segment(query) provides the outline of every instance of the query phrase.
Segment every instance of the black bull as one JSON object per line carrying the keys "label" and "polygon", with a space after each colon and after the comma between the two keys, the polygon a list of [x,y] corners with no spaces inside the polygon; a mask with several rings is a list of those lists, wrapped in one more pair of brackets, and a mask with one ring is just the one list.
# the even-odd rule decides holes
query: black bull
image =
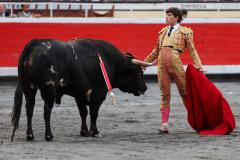
{"label": "black bull", "polygon": [[[101,71],[99,59],[97,55],[99,53],[105,65],[112,87],[117,88],[124,92],[133,93],[136,97],[145,92],[147,88],[143,78],[143,73],[141,65],[146,66],[151,65],[137,60],[130,54],[124,55],[114,46],[106,41],[87,39],[80,39],[67,42],[63,42],[50,39],[45,39],[41,40],[33,40],[26,45],[20,57],[18,65],[18,77],[19,79],[15,93],[14,100],[14,104],[12,114],[13,131],[12,138],[13,139],[15,131],[18,127],[20,118],[23,94],[25,95],[26,103],[27,127],[26,136],[27,140],[33,140],[34,138],[32,127],[32,118],[35,102],[35,96],[38,88],[40,90],[41,96],[44,101],[45,138],[48,142],[53,139],[50,123],[51,112],[55,102],[60,103],[61,97],[64,94],[74,97],[79,110],[82,121],[81,132],[80,132],[82,136],[99,136],[100,134],[97,128],[96,122],[100,105],[105,100],[108,90]],[[87,106],[89,106],[90,117],[91,121],[89,131],[86,123],[86,119],[88,112]]]}

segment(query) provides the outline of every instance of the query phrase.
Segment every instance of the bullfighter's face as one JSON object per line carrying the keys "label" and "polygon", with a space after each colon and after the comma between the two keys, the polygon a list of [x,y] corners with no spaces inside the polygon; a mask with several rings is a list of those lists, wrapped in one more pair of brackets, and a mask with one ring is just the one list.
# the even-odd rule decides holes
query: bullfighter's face
{"label": "bullfighter's face", "polygon": [[166,23],[171,26],[175,26],[173,25],[177,24],[178,17],[173,17],[175,16],[171,13],[166,13]]}

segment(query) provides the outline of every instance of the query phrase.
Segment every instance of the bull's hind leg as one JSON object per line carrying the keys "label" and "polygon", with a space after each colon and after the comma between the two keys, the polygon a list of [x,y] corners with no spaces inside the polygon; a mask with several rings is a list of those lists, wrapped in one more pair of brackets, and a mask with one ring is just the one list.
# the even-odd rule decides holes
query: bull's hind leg
{"label": "bull's hind leg", "polygon": [[26,140],[29,141],[35,140],[34,139],[34,137],[32,129],[32,119],[33,113],[35,102],[35,98],[37,90],[37,89],[26,88],[24,89],[23,90],[25,96],[26,102],[26,107],[27,123]]}
{"label": "bull's hind leg", "polygon": [[55,89],[52,87],[47,88],[49,89],[45,89],[41,90],[41,95],[44,101],[44,112],[45,128],[45,140],[47,141],[51,141],[53,139],[53,135],[52,134],[50,122],[52,109],[54,104],[55,96]]}
{"label": "bull's hind leg", "polygon": [[78,107],[82,122],[82,124],[80,134],[82,136],[86,136],[84,137],[91,135],[88,133],[90,133],[87,126],[86,119],[88,114],[88,110],[86,106],[86,104],[80,103],[83,101],[79,100],[81,99],[75,98],[76,103]]}

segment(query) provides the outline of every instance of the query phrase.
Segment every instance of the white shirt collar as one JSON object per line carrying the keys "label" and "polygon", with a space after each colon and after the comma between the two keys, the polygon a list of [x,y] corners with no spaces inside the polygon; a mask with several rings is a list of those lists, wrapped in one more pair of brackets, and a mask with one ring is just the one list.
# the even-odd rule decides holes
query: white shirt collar
{"label": "white shirt collar", "polygon": [[[181,26],[180,25],[178,22],[177,24],[173,26],[175,28],[172,30],[177,29]],[[168,28],[169,30],[171,26],[169,26]]]}
{"label": "white shirt collar", "polygon": [[[172,27],[174,27],[171,33],[175,32],[180,26],[180,24],[178,22],[177,24]],[[169,30],[171,26],[169,26],[168,28],[168,32]]]}

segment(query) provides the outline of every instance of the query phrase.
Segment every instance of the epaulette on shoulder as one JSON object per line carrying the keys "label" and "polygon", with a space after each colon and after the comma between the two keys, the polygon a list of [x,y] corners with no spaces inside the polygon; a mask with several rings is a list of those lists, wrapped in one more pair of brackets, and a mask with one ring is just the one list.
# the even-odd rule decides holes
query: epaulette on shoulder
{"label": "epaulette on shoulder", "polygon": [[192,29],[187,27],[181,27],[180,30],[183,34],[192,34]]}
{"label": "epaulette on shoulder", "polygon": [[165,31],[168,27],[167,25],[166,27],[162,28],[158,33],[160,34]]}

